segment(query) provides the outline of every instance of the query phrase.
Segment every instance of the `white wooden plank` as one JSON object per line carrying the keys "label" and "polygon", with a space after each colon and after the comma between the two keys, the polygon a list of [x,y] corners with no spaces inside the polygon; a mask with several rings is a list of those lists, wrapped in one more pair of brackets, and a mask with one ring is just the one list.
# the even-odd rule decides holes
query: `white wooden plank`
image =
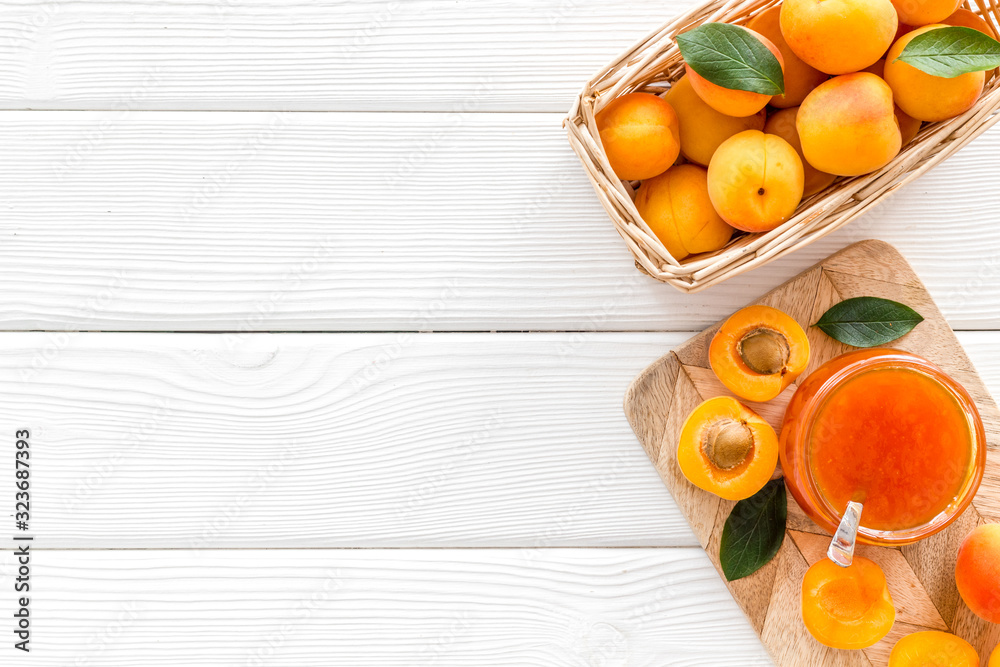
{"label": "white wooden plank", "polygon": [[[603,546],[695,545],[694,537],[631,432],[620,407],[630,379],[687,335],[473,334],[275,335],[79,334],[69,338],[40,334],[0,334],[0,435],[26,428],[32,432],[34,477],[32,528],[50,547],[176,547],[180,548],[358,546]],[[3,448],[13,460],[14,439],[3,436]],[[4,474],[0,487],[12,492],[13,477]]]}
{"label": "white wooden plank", "polygon": [[1000,195],[992,181],[1000,150],[1000,130],[992,131],[861,220],[794,255],[699,295],[683,295],[640,274],[592,191],[553,114],[311,114],[143,112],[122,117],[98,112],[0,112],[0,211],[0,329],[217,330],[692,330],[702,328],[852,241],[878,236],[894,243],[911,259],[955,328],[1000,328],[1000,227],[993,222]]}
{"label": "white wooden plank", "polygon": [[[12,457],[15,429],[29,428],[33,433],[34,499],[31,527],[46,546],[58,548],[140,547],[159,548],[414,546],[695,546],[695,539],[631,432],[621,410],[622,396],[632,377],[688,334],[594,334],[254,335],[242,340],[221,335],[175,334],[80,334],[67,340],[40,334],[0,334],[0,428],[4,450]],[[960,335],[993,391],[1000,394],[1000,333],[968,332]],[[11,476],[0,477],[0,496],[12,497]]]}
{"label": "white wooden plank", "polygon": [[676,15],[697,4],[695,0],[635,0],[618,4],[594,0],[295,0],[289,1],[229,0],[207,3],[185,0],[89,1],[11,0],[0,3],[0,104],[3,108],[94,109],[385,110],[449,111],[460,110],[568,111],[572,97],[594,73],[625,49]]}
{"label": "white wooden plank", "polygon": [[[611,666],[615,667],[694,666],[758,667],[773,664],[704,555],[693,549],[545,550],[537,553],[514,550],[181,551],[95,552],[36,551],[33,556],[31,611],[34,625],[29,658],[32,665],[88,664],[113,667],[130,665],[371,665],[379,667],[543,665],[547,667]],[[13,556],[7,551],[0,559],[5,571],[0,608],[7,623],[13,623],[10,584]],[[5,656],[15,651],[5,644]]]}

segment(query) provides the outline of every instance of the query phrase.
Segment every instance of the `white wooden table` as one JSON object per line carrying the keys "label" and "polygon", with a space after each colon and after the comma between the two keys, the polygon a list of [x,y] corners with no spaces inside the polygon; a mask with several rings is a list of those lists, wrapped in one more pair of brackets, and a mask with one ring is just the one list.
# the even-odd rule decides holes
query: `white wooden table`
{"label": "white wooden table", "polygon": [[32,664],[495,666],[768,665],[767,656],[700,549],[625,421],[620,402],[630,378],[672,346],[828,254],[856,240],[876,236],[896,244],[920,272],[989,384],[1000,391],[1000,131],[993,131],[862,220],[793,256],[701,294],[688,297],[638,274],[564,139],[560,121],[583,80],[622,49],[692,3],[688,0],[403,0],[397,1],[229,0],[0,1],[0,439],[5,453],[0,495],[4,500],[0,664],[28,664],[9,644],[15,562],[11,552],[14,430],[32,430]]}

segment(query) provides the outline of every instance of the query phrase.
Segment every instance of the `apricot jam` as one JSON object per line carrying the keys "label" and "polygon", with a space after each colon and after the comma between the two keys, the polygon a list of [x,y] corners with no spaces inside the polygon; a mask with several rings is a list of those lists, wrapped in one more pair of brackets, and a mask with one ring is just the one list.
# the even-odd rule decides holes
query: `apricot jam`
{"label": "apricot jam", "polygon": [[854,500],[864,503],[860,540],[884,545],[910,543],[939,531],[960,515],[971,501],[979,487],[985,464],[985,436],[978,412],[968,392],[932,363],[907,352],[879,349],[852,352],[832,360],[810,375],[800,386],[787,408],[781,436],[781,458],[788,488],[804,511],[820,525],[833,533],[849,501]]}

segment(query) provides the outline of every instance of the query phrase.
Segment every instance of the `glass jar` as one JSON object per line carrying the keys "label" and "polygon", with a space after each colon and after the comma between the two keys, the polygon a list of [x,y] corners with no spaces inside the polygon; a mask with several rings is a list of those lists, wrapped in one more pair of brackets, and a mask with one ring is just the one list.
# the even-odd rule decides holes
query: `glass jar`
{"label": "glass jar", "polygon": [[954,521],[970,504],[981,483],[986,461],[986,440],[982,420],[969,393],[933,363],[911,353],[889,349],[871,349],[849,352],[824,364],[803,381],[788,405],[781,433],[780,458],[787,486],[805,513],[830,534],[837,530],[848,500],[858,500],[871,508],[868,524],[863,511],[859,542],[889,546],[912,543],[938,532]]}

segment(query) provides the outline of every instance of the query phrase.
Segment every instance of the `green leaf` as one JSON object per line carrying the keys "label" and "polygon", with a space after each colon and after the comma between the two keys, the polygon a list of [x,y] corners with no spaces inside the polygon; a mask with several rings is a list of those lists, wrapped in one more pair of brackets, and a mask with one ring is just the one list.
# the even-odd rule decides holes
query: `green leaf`
{"label": "green leaf", "polygon": [[784,82],[782,68],[777,58],[759,39],[743,27],[724,23],[708,23],[692,30],[678,35],[676,39],[685,62],[698,74],[713,83],[727,89],[740,90],[770,95],[784,94]]}
{"label": "green leaf", "polygon": [[783,480],[779,479],[771,481],[752,497],[737,503],[726,521],[721,538],[720,553],[721,566],[728,581],[733,581],[751,575],[772,560],[778,552],[784,539],[787,516],[787,505],[786,492]]}
{"label": "green leaf", "polygon": [[867,348],[886,344],[896,340],[914,329],[924,318],[908,306],[894,301],[875,297],[857,297],[840,302],[827,311],[815,325],[831,337],[843,343],[856,347]]}
{"label": "green leaf", "polygon": [[914,37],[906,46],[894,62],[901,61],[933,76],[952,78],[968,73],[993,69],[1000,66],[1000,42],[977,30],[965,27],[946,27],[931,30]]}

